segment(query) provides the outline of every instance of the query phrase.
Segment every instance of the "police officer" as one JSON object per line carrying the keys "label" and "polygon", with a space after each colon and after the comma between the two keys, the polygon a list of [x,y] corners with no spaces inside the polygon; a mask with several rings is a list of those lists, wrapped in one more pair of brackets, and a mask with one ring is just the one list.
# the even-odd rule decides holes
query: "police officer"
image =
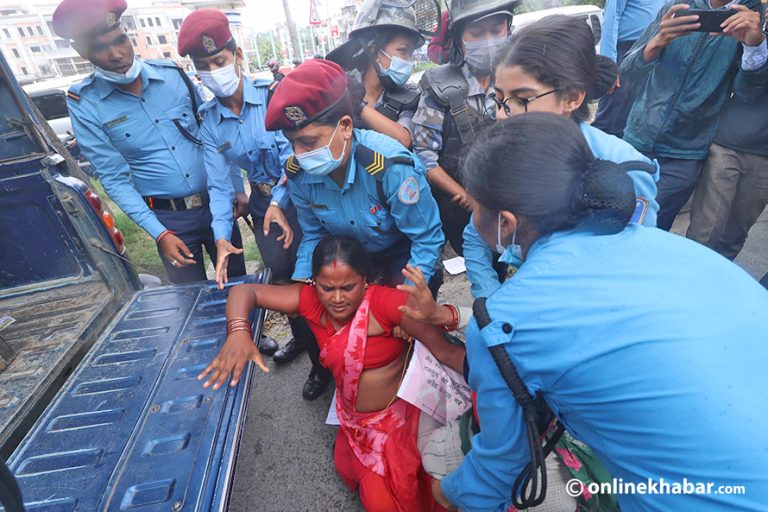
{"label": "police officer", "polygon": [[[621,510],[759,511],[768,503],[768,444],[761,427],[768,419],[764,404],[768,378],[763,365],[768,355],[768,329],[764,323],[768,292],[736,265],[690,240],[636,223],[628,223],[637,202],[631,179],[605,162],[596,162],[581,130],[564,116],[536,112],[513,117],[494,127],[470,150],[466,163],[474,169],[465,182],[476,203],[473,222],[486,244],[503,248],[503,259],[519,266],[518,274],[487,298],[475,302],[475,318],[467,329],[468,383],[477,393],[476,411],[482,425],[462,466],[432,487],[438,503],[464,510],[507,510],[511,500],[518,511],[529,507],[516,503],[539,495],[524,484],[515,491],[512,484],[532,458],[540,460],[534,413],[528,400],[535,396],[556,415],[566,430],[593,449],[617,482],[648,482],[698,486],[746,485],[750,491],[726,496],[706,491],[617,493]],[[517,401],[509,387],[522,391]],[[702,450],[701,446],[717,446],[718,450]]]}
{"label": "police officer", "polygon": [[[203,144],[214,233],[217,249],[216,277],[221,289],[227,281],[225,270],[230,255],[242,253],[242,249],[234,247],[231,242],[233,213],[231,207],[235,193],[230,177],[232,167],[247,170],[251,191],[248,206],[255,226],[254,233],[262,260],[271,270],[273,283],[284,283],[290,281],[296,259],[296,253],[301,237],[296,211],[283,187],[272,190],[280,178],[283,165],[292,153],[289,143],[280,131],[266,132],[264,121],[270,90],[270,81],[254,81],[242,72],[243,55],[232,36],[226,16],[216,9],[200,9],[187,16],[181,25],[178,36],[178,49],[181,56],[190,55],[203,84],[214,92],[216,97],[202,106],[200,111],[203,121],[200,132]],[[317,345],[303,318],[289,318],[293,339],[274,358],[279,364],[292,360],[308,345]],[[329,383],[329,372],[314,362],[317,367],[304,387],[303,397],[310,400],[318,397]],[[261,352],[274,353],[277,347],[272,339],[264,337],[260,343]]]}
{"label": "police officer", "polygon": [[[118,21],[127,6],[125,0],[64,0],[53,14],[53,29],[60,37],[73,40],[73,49],[94,65],[94,72],[70,89],[67,94],[70,117],[80,145],[108,194],[126,214],[154,238],[169,278],[174,284],[207,279],[202,255],[204,247],[214,262],[216,257],[203,161],[196,110],[201,100],[186,74],[172,62],[142,60],[136,57],[129,37]],[[229,275],[245,274],[244,259],[240,256],[231,260]],[[243,190],[242,177],[232,174],[233,184]],[[233,244],[240,245],[239,231],[233,227]]]}
{"label": "police officer", "polygon": [[408,82],[414,67],[412,60],[414,51],[424,44],[424,38],[418,30],[415,9],[411,6],[389,0],[366,0],[361,7],[349,40],[328,54],[328,59],[337,63],[349,72],[349,88],[354,100],[361,102],[358,127],[376,131],[394,138],[408,148],[412,145],[411,134],[412,126],[411,122],[420,98],[420,92],[417,86]]}
{"label": "police officer", "polygon": [[301,65],[281,82],[268,107],[266,121],[268,130],[282,130],[291,143],[296,155],[288,159],[285,168],[289,193],[299,212],[299,219],[303,234],[293,279],[305,279],[311,277],[311,255],[318,241],[327,234],[348,235],[358,239],[366,249],[385,284],[395,284],[403,280],[401,272],[407,261],[420,268],[435,287],[439,281],[438,260],[444,243],[437,207],[425,178],[422,163],[394,139],[372,131],[355,129],[352,122],[353,105],[347,90],[347,78],[341,66],[327,60],[310,60]]}
{"label": "police officer", "polygon": [[425,165],[428,179],[439,205],[444,231],[453,249],[463,256],[462,233],[469,220],[470,204],[465,190],[458,182],[459,158],[464,147],[473,142],[478,133],[492,122],[495,108],[492,99],[492,60],[496,51],[509,35],[513,10],[519,0],[449,0],[449,29],[452,39],[449,63],[426,71],[421,80],[422,96],[413,119],[413,149]]}

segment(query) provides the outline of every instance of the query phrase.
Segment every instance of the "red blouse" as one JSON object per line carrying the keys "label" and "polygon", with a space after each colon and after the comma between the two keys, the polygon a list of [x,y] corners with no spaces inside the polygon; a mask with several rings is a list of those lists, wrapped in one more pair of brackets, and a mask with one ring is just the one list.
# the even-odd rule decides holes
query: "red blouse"
{"label": "red blouse", "polygon": [[[385,331],[384,335],[369,337],[366,346],[366,351],[364,359],[364,369],[370,369],[382,367],[397,359],[408,346],[404,340],[392,336],[392,329],[402,321],[402,314],[397,308],[406,303],[407,294],[396,289],[377,285],[370,285],[370,310],[377,322]],[[306,285],[301,289],[298,313],[307,320],[309,326],[316,338],[320,349],[335,332],[333,326],[326,320],[326,326],[322,325],[321,318],[326,315],[326,311],[319,301],[315,286]]]}

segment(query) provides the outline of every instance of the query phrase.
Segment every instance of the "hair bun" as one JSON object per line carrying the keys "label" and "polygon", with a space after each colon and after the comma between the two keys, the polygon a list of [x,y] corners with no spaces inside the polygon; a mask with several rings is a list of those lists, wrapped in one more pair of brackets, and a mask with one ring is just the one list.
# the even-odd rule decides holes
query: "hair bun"
{"label": "hair bun", "polygon": [[585,178],[581,200],[584,207],[591,211],[593,217],[620,230],[630,221],[636,205],[636,198],[632,179],[613,162],[602,160],[596,160],[591,164]]}
{"label": "hair bun", "polygon": [[615,62],[609,58],[601,55],[596,55],[596,79],[595,84],[589,92],[589,99],[598,99],[605,95],[614,85],[619,74],[618,68]]}

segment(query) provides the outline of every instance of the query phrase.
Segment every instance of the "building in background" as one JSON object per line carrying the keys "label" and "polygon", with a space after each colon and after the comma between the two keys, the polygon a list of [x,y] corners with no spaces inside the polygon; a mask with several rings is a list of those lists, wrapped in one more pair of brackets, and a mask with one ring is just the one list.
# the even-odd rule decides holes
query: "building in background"
{"label": "building in background", "polygon": [[[0,48],[19,82],[23,84],[59,77],[79,75],[90,72],[92,68],[91,64],[80,57],[67,40],[58,37],[52,30],[52,15],[59,1],[44,1],[36,3],[22,3],[0,7]],[[205,7],[220,9],[225,12],[231,24],[233,34],[240,45],[249,50],[250,35],[242,26],[239,10],[245,5],[243,0],[224,1],[214,0],[154,0],[143,3],[131,1],[129,7],[121,17],[121,21],[131,39],[137,55],[145,59],[170,59],[188,69],[191,63],[177,54],[177,33],[185,16],[194,10]]]}

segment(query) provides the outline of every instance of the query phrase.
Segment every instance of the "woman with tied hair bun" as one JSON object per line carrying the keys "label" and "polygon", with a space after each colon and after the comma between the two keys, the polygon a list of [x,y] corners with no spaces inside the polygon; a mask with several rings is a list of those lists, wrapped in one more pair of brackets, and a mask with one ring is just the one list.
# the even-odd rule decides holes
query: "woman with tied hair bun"
{"label": "woman with tied hair bun", "polygon": [[[532,417],[514,397],[504,377],[513,365],[525,394],[539,396],[568,432],[588,445],[625,491],[616,490],[620,510],[657,512],[677,510],[712,512],[764,510],[768,499],[768,441],[761,431],[767,420],[768,376],[764,368],[768,355],[768,292],[738,266],[691,240],[629,221],[634,209],[633,181],[613,163],[595,160],[581,129],[563,116],[544,113],[527,113],[496,124],[469,150],[464,167],[466,188],[474,201],[474,226],[484,242],[504,252],[504,260],[518,259],[518,272],[487,299],[478,299],[467,331],[468,383],[477,393],[476,412],[481,426],[462,465],[432,487],[440,504],[468,511],[505,510],[531,495],[529,487],[513,490],[513,483],[533,458],[539,438],[528,434]],[[733,485],[742,486],[746,492],[718,492]],[[568,492],[578,492],[581,486],[570,481]],[[425,318],[433,314],[427,306],[418,310]],[[551,481],[543,506],[557,485]],[[589,492],[603,497],[593,486]]]}
{"label": "woman with tied hair bun", "polygon": [[[522,29],[500,49],[495,58],[495,81],[494,85],[497,121],[528,112],[547,112],[567,116],[577,124],[596,158],[610,161],[631,163],[624,170],[632,178],[636,195],[635,211],[631,221],[655,227],[658,205],[655,199],[658,176],[658,166],[622,140],[607,134],[587,124],[590,115],[588,103],[606,93],[614,83],[618,72],[615,62],[595,54],[593,34],[584,21],[570,16],[557,15],[547,17]],[[491,264],[499,256],[485,245],[470,222],[464,232],[464,255],[474,298],[486,297],[500,286],[499,275]]]}

